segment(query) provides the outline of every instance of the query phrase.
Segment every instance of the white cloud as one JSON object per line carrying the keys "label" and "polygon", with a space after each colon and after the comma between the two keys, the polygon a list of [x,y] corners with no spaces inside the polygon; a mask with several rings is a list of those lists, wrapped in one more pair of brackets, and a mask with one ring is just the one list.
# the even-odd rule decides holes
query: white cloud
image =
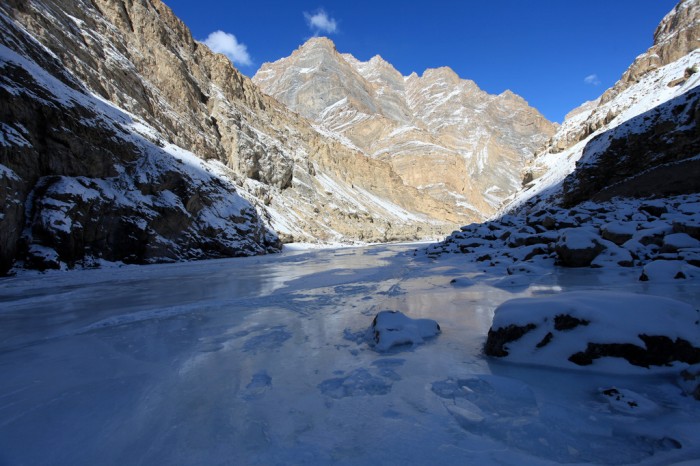
{"label": "white cloud", "polygon": [[234,63],[238,65],[247,66],[252,65],[252,61],[249,54],[248,54],[246,45],[239,43],[234,35],[220,30],[210,33],[204,42],[214,53],[221,53],[225,55]]}
{"label": "white cloud", "polygon": [[597,75],[598,74],[592,74],[585,77],[584,80],[585,83],[590,85],[597,86],[601,84],[601,82]]}
{"label": "white cloud", "polygon": [[307,12],[303,12],[308,25],[316,35],[320,32],[327,33],[335,33],[337,30],[337,23],[335,19],[328,16],[326,12],[322,9],[313,15]]}

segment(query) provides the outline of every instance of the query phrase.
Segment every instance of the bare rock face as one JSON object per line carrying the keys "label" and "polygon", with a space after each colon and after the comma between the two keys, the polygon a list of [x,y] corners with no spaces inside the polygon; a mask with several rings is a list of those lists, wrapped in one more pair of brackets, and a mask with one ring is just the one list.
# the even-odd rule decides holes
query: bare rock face
{"label": "bare rock face", "polygon": [[447,203],[466,220],[478,220],[493,213],[502,200],[520,188],[523,168],[537,148],[554,133],[555,127],[522,99],[509,91],[497,96],[487,94],[471,81],[462,79],[449,68],[429,69],[421,76],[415,74],[405,77],[378,55],[363,63],[349,54],[340,54],[328,38],[313,38],[292,53],[290,57],[264,64],[253,79],[262,90],[295,111],[314,121],[326,132],[348,146],[357,148],[372,158],[388,162],[406,184],[435,199]]}
{"label": "bare rock face", "polygon": [[[161,1],[79,0],[68,2],[53,0],[9,1],[0,5],[3,55],[0,164],[0,187],[9,199],[1,208],[0,238],[4,244],[0,270],[6,270],[13,261],[35,264],[25,258],[30,250],[41,256],[39,246],[62,251],[57,263],[78,265],[82,256],[143,261],[182,259],[198,254],[202,257],[277,250],[276,236],[263,233],[274,228],[287,241],[386,241],[424,238],[449,232],[462,218],[449,210],[450,204],[423,195],[419,190],[405,185],[389,163],[375,160],[317,132],[307,121],[262,93],[227,60],[193,39],[184,24]],[[165,239],[190,244],[183,249],[156,246],[143,254],[132,251],[144,242],[141,232],[129,230],[114,241],[102,241],[124,218],[141,209],[148,211],[148,227]],[[65,234],[47,228],[43,219],[62,201]],[[213,218],[230,219],[211,229],[197,215],[198,209],[213,210]],[[259,247],[224,247],[229,234],[254,241]],[[71,186],[97,193],[91,201],[62,190]],[[148,198],[148,205],[123,203],[121,199],[140,196]],[[159,168],[147,176],[141,173],[157,159]],[[177,155],[185,152],[196,159],[185,162]],[[181,169],[193,164],[198,167],[195,174]],[[255,228],[242,227],[244,218],[256,224]],[[232,204],[227,207],[220,204],[228,196]],[[63,98],[72,92],[80,93],[79,97]],[[134,237],[134,242],[119,243],[122,239]]]}

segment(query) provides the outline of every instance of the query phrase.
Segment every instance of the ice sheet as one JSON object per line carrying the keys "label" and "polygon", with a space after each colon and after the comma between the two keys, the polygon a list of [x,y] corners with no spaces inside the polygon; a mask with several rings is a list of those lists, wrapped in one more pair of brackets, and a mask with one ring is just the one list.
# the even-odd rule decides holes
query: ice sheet
{"label": "ice sheet", "polygon": [[[285,252],[281,255],[163,265],[21,275],[0,281],[0,464],[470,464],[541,465],[561,463],[627,464],[667,464],[700,459],[700,403],[684,396],[672,378],[584,374],[505,364],[484,357],[481,350],[496,307],[508,299],[578,290],[614,289],[669,296],[699,305],[697,282],[654,284],[637,281],[638,272],[607,274],[592,270],[537,269],[514,284],[479,270],[459,255],[435,261],[412,253],[417,244]],[[413,318],[433,318],[441,325],[441,334],[419,346],[405,346],[379,354],[360,338],[379,310],[399,310]],[[629,413],[619,411],[600,390],[610,387],[649,401],[655,409]]]}

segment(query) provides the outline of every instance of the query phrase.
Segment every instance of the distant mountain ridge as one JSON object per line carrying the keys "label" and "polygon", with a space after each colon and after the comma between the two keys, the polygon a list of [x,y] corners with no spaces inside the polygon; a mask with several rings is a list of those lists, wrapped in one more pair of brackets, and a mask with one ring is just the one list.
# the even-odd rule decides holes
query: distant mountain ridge
{"label": "distant mountain ridge", "polygon": [[315,122],[318,128],[350,147],[357,148],[372,158],[387,161],[407,185],[415,187],[433,198],[450,203],[456,212],[481,218],[490,216],[506,197],[520,189],[524,167],[544,142],[554,134],[556,127],[522,99],[509,91],[496,96],[484,92],[472,81],[462,79],[448,67],[427,70],[421,75],[402,76],[393,66],[378,55],[366,62],[359,61],[351,55],[339,53],[331,40],[321,37],[310,39],[288,57],[263,65],[252,79],[262,90],[295,111]]}

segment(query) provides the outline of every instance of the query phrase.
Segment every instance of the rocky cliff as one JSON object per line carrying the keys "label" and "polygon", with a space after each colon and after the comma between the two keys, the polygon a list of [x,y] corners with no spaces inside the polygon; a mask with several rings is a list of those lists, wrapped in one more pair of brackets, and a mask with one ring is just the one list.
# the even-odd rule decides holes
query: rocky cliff
{"label": "rocky cliff", "polygon": [[[509,288],[532,282],[532,278],[552,265],[609,269],[628,268],[619,275],[629,277],[631,268],[638,267],[638,280],[668,284],[697,277],[700,262],[700,49],[691,49],[680,55],[664,52],[664,38],[681,38],[698,24],[698,2],[682,1],[662,22],[657,32],[657,43],[642,57],[667,56],[670,62],[649,67],[642,73],[644,59],[638,58],[617,84],[600,98],[590,102],[570,113],[553,140],[567,142],[562,147],[552,146],[537,155],[531,168],[529,181],[492,221],[465,226],[442,242],[428,248],[427,255],[434,258],[446,253],[465,253],[465,260],[479,262],[483,271],[491,270],[495,277],[494,286]],[[542,347],[549,342],[549,337],[536,346]],[[680,39],[679,47],[686,42]]]}
{"label": "rocky cliff", "polygon": [[670,64],[700,48],[700,4],[694,0],[681,0],[676,7],[663,18],[655,32],[653,44],[645,53],[639,55],[614,86],[606,91],[599,99],[584,104],[570,113],[566,118],[562,126],[547,144],[549,151],[556,153],[567,149],[610,123],[624,108],[617,105],[610,105],[623,91],[636,84],[648,73]]}
{"label": "rocky cliff", "polygon": [[7,195],[0,221],[0,237],[3,245],[0,274],[14,262],[32,267],[62,267],[109,260],[139,262],[225,256],[279,250],[274,230],[285,240],[378,241],[419,238],[444,233],[465,218],[451,211],[448,204],[425,196],[402,181],[390,164],[371,158],[321,134],[305,120],[262,93],[227,60],[193,39],[184,24],[159,0],[79,0],[68,2],[52,0],[11,0],[0,5],[2,60],[2,143],[0,151],[0,182]]}
{"label": "rocky cliff", "polygon": [[312,38],[286,58],[263,65],[252,80],[265,92],[317,124],[320,129],[349,147],[357,148],[372,158],[388,162],[405,183],[442,202],[450,203],[454,212],[477,219],[490,216],[503,200],[521,187],[523,168],[535,152],[554,132],[555,126],[519,97],[509,91],[499,95],[488,95],[472,81],[462,79],[447,67],[427,70],[421,75],[403,76],[390,64],[378,55],[365,63],[338,51],[328,38]]}
{"label": "rocky cliff", "polygon": [[597,100],[590,102],[570,113],[546,150],[536,156],[529,171],[529,182],[524,191],[516,196],[507,209],[513,210],[523,206],[540,208],[554,204],[570,207],[587,200],[605,201],[615,196],[638,197],[659,197],[700,192],[700,164],[697,159],[700,154],[700,53],[697,39],[700,35],[700,8],[697,2],[683,0],[663,19],[656,32],[654,46],[638,57],[617,83]]}

